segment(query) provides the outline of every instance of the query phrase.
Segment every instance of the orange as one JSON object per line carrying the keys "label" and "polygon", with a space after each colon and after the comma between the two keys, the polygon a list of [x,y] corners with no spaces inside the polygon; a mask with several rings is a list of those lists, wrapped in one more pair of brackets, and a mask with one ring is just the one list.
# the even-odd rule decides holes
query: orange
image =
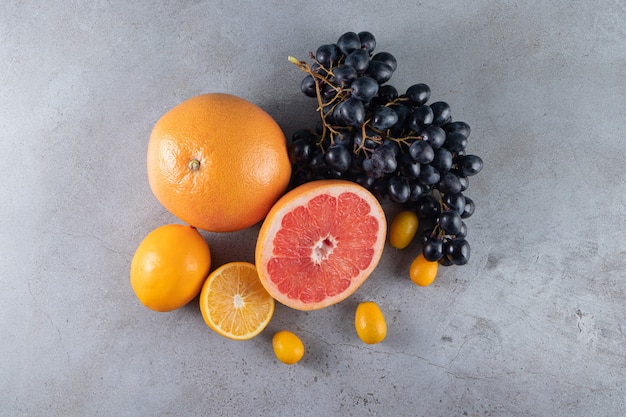
{"label": "orange", "polygon": [[159,227],[148,234],[139,245],[131,261],[130,276],[131,285],[137,297],[146,307],[161,312],[167,312],[181,307],[185,305],[198,295],[209,272],[211,263],[211,256],[209,247],[206,241],[194,227],[176,224],[170,224]]}
{"label": "orange", "polygon": [[276,333],[275,333],[272,339],[272,345],[277,359],[286,364],[290,365],[295,364],[301,360],[305,352],[303,343],[299,337],[290,331],[282,330]]}
{"label": "orange", "polygon": [[150,137],[147,154],[147,165],[149,184],[156,198],[167,210],[186,223],[211,232],[228,232],[246,228],[262,220],[274,203],[285,191],[290,179],[291,169],[285,137],[280,127],[270,115],[252,103],[236,96],[219,93],[211,93],[194,97],[179,104],[164,114],[155,124]]}
{"label": "orange", "polygon": [[386,221],[384,212],[377,199],[368,191],[358,184],[343,180],[319,180],[304,184],[288,192],[274,205],[261,226],[256,247],[255,257],[261,283],[276,300],[292,308],[300,310],[315,310],[338,303],[353,293],[371,274],[380,260],[386,239]]}
{"label": "orange", "polygon": [[411,263],[409,272],[411,280],[416,284],[420,286],[427,286],[431,284],[436,277],[438,270],[438,262],[434,261],[428,261],[421,252]]}
{"label": "orange", "polygon": [[375,302],[369,301],[359,303],[355,313],[355,328],[358,336],[364,343],[371,344],[376,344],[382,342],[386,336],[387,332],[387,325],[383,314],[378,305]]}
{"label": "orange", "polygon": [[273,314],[275,302],[260,283],[255,265],[247,262],[231,262],[221,266],[211,273],[203,285],[200,295],[200,309],[205,322],[209,327],[222,336],[237,340],[246,340],[258,335],[268,324]]}
{"label": "orange", "polygon": [[397,249],[404,249],[412,242],[418,229],[419,221],[417,214],[411,210],[401,210],[393,219],[389,228],[389,241],[391,246]]}

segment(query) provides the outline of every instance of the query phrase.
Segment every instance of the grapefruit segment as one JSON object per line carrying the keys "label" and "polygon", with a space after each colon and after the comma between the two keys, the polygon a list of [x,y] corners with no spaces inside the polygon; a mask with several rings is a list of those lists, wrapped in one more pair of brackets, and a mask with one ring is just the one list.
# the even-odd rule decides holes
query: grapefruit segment
{"label": "grapefruit segment", "polygon": [[278,301],[292,308],[300,310],[315,310],[338,303],[353,293],[367,278],[378,264],[383,251],[386,235],[386,219],[382,208],[376,198],[362,186],[345,180],[320,180],[304,184],[285,194],[271,209],[261,227],[256,248],[255,261],[261,282],[268,292]]}

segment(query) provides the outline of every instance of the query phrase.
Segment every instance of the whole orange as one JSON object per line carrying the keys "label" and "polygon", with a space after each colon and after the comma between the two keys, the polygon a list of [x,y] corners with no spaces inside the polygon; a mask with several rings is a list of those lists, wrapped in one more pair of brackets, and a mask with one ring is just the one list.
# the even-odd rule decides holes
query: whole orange
{"label": "whole orange", "polygon": [[150,137],[147,155],[147,164],[149,184],[157,200],[169,211],[181,220],[193,226],[212,232],[229,232],[243,229],[255,224],[264,218],[276,200],[286,191],[291,175],[291,168],[284,134],[275,120],[261,108],[246,100],[232,95],[220,93],[211,93],[197,96],[182,102],[164,114],[155,124]]}
{"label": "whole orange", "polygon": [[208,244],[196,228],[187,225],[169,224],[156,228],[145,237],[137,248],[131,262],[130,275],[130,283],[138,299],[147,307],[155,311],[164,312],[171,311],[184,306],[200,293],[203,283],[209,274],[211,263],[211,254]]}

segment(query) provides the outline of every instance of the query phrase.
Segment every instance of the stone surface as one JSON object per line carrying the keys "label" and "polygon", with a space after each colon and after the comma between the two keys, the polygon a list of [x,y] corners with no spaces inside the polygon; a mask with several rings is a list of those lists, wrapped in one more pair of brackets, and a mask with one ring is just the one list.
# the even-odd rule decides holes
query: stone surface
{"label": "stone surface", "polygon": [[[578,1],[377,2],[366,0],[341,3],[212,1],[166,2],[78,1],[46,2],[7,0],[0,7],[0,138],[4,147],[0,157],[0,416],[119,416],[268,415],[291,416],[622,416],[626,408],[626,190],[624,125],[626,121],[626,6],[622,0]],[[471,182],[469,195],[477,202],[477,213],[468,221],[472,258],[468,266],[443,270],[430,288],[418,288],[408,280],[408,265],[419,249],[417,243],[402,252],[387,247],[380,267],[348,301],[323,311],[302,313],[278,305],[272,323],[256,340],[238,343],[218,337],[205,326],[195,303],[173,313],[161,314],[144,309],[133,296],[128,279],[129,264],[136,245],[153,228],[177,220],[160,207],[149,190],[145,170],[145,150],[151,127],[161,114],[187,97],[210,91],[230,92],[255,102],[276,118],[286,133],[315,124],[314,103],[299,93],[301,74],[287,59],[288,54],[306,59],[307,53],[349,31],[369,30],[377,36],[378,48],[395,54],[400,64],[391,82],[401,90],[418,81],[430,84],[434,100],[449,101],[454,117],[473,126],[469,149],[484,158],[485,170]],[[382,344],[367,347],[359,341],[353,329],[354,307],[361,300],[376,300],[388,319],[388,336]],[[212,247],[215,266],[231,260],[253,260],[257,227],[228,235],[204,234]],[[308,352],[297,366],[283,366],[273,357],[270,335],[283,328],[299,333]]]}

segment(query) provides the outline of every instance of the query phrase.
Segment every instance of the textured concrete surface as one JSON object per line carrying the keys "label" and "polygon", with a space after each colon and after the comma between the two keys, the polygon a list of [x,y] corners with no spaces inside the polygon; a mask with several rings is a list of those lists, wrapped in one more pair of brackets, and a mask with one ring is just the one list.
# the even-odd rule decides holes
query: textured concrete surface
{"label": "textured concrete surface", "polygon": [[[626,183],[624,168],[626,157],[626,6],[622,0],[576,1],[347,1],[340,4],[305,1],[89,1],[46,2],[7,0],[0,5],[0,234],[0,416],[623,416],[626,408]],[[142,307],[134,297],[127,277],[134,248],[152,228],[177,220],[160,207],[148,189],[144,158],[149,131],[161,114],[184,99],[203,92],[226,91],[256,102],[276,118],[287,135],[314,122],[313,103],[298,92],[302,74],[285,59],[291,54],[300,57],[349,30],[369,30],[378,37],[378,49],[396,54],[400,64],[391,82],[401,89],[419,81],[430,84],[434,98],[450,102],[454,117],[472,125],[471,150],[485,159],[485,169],[469,186],[478,211],[468,222],[473,254],[469,266],[444,270],[430,288],[418,288],[408,280],[408,266],[419,246],[400,252],[387,247],[381,264],[372,277],[346,302],[319,312],[301,313],[278,306],[272,324],[257,338],[244,343],[225,340],[205,327],[195,302],[173,313],[157,314]],[[381,345],[366,346],[357,339],[352,324],[354,307],[360,300],[376,300],[388,318],[389,335]],[[214,252],[214,266],[232,260],[252,260],[257,228],[228,235],[205,234]],[[290,368],[275,361],[270,342],[273,332],[284,327],[300,334],[308,351],[301,363]]]}

